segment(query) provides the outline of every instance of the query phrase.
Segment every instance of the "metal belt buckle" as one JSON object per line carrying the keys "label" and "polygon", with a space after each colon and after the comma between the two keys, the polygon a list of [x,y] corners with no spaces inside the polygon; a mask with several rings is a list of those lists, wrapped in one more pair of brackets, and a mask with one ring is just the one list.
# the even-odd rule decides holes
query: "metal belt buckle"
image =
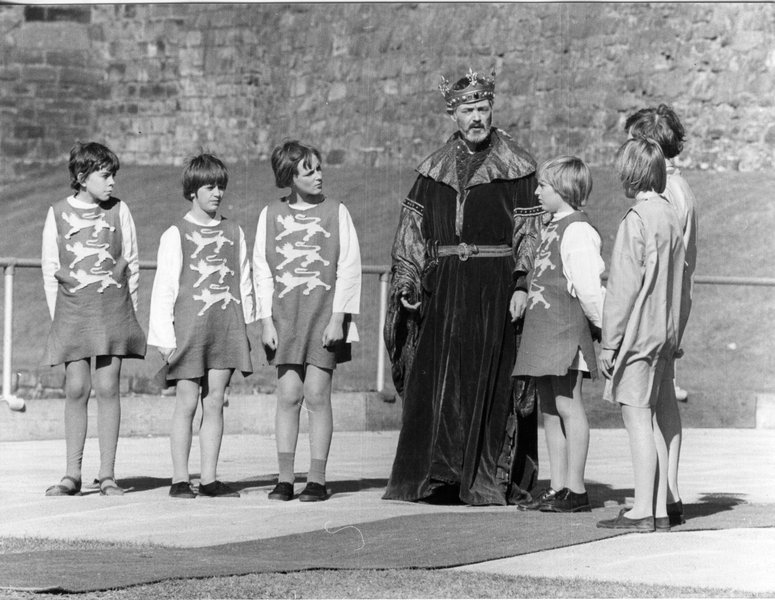
{"label": "metal belt buckle", "polygon": [[478,248],[474,245],[469,245],[465,243],[460,243],[457,247],[457,253],[459,258],[462,262],[466,261],[474,254],[478,253]]}

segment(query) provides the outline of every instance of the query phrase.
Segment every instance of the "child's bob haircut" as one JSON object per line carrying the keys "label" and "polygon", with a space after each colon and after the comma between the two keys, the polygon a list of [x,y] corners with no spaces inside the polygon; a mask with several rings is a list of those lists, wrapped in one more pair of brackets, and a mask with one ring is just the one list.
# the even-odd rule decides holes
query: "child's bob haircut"
{"label": "child's bob haircut", "polygon": [[631,193],[633,197],[638,192],[654,191],[660,194],[664,192],[666,185],[666,167],[664,155],[658,142],[647,138],[638,137],[629,140],[622,145],[617,153],[616,166],[621,181],[626,191]]}
{"label": "child's bob haircut", "polygon": [[83,144],[78,142],[71,148],[68,167],[71,179],[70,184],[71,188],[77,191],[81,189],[82,182],[93,173],[105,169],[115,176],[120,167],[119,161],[115,153],[105,146],[95,142],[90,142]]}
{"label": "child's bob haircut", "polygon": [[291,186],[294,176],[298,174],[298,167],[300,163],[306,168],[311,167],[311,160],[313,156],[322,164],[321,154],[317,148],[304,144],[296,140],[289,140],[274,148],[271,157],[271,163],[275,178],[277,188],[287,188]]}
{"label": "child's bob haircut", "polygon": [[584,161],[577,157],[571,156],[561,156],[546,161],[539,166],[537,172],[537,178],[539,182],[550,185],[560,196],[564,201],[577,210],[585,206],[593,185],[591,173]]}
{"label": "child's bob haircut", "polygon": [[229,177],[228,170],[222,161],[213,155],[204,153],[189,160],[186,165],[182,177],[183,195],[185,199],[191,201],[199,188],[206,185],[216,185],[223,190],[227,187]]}
{"label": "child's bob haircut", "polygon": [[651,107],[642,109],[628,117],[625,123],[625,131],[632,137],[640,136],[652,139],[658,142],[666,159],[671,159],[678,155],[683,149],[685,138],[684,128],[675,112],[668,105],[661,104],[656,108]]}

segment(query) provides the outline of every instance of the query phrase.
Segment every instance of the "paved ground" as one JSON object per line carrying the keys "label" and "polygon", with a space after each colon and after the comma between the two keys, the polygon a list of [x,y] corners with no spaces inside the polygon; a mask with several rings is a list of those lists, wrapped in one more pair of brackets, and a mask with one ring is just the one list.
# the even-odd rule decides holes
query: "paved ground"
{"label": "paved ground", "polygon": [[[328,475],[333,497],[325,503],[273,502],[265,498],[276,471],[273,437],[266,435],[229,435],[224,438],[218,478],[236,484],[243,496],[238,499],[175,500],[168,497],[170,463],[167,437],[121,438],[117,464],[119,483],[135,486],[135,492],[119,498],[102,497],[93,492],[77,498],[46,498],[43,490],[60,479],[64,465],[64,441],[0,442],[0,537],[26,536],[144,542],[194,547],[322,529],[334,530],[345,525],[396,516],[454,510],[515,510],[511,508],[442,507],[380,500],[397,441],[397,432],[335,432]],[[744,591],[775,592],[775,528],[749,529],[742,528],[717,531],[682,531],[678,527],[668,534],[633,534],[586,544],[463,567],[467,570],[556,577],[560,574],[587,579],[730,588]],[[703,502],[712,497],[775,506],[775,430],[694,429],[685,432],[681,482],[684,503]],[[593,430],[586,478],[599,506],[609,497],[631,495],[632,479],[626,433],[622,430]],[[96,475],[98,457],[97,440],[88,439],[84,464],[84,478]],[[304,437],[300,438],[297,472],[306,472],[308,456]],[[192,454],[192,473],[198,473],[198,446],[195,438]],[[548,464],[542,440],[540,460]],[[611,508],[598,508],[602,516],[611,514]]]}

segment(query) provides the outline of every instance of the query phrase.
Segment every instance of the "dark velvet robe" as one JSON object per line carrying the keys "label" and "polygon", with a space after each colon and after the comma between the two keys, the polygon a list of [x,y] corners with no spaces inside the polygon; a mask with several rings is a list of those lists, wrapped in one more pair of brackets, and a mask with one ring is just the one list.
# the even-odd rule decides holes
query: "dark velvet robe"
{"label": "dark velvet robe", "polygon": [[[462,143],[458,133],[418,167],[419,176],[403,204],[392,253],[392,277],[385,338],[393,369],[393,380],[403,401],[403,419],[394,464],[384,498],[412,501],[452,492],[460,501],[474,505],[514,503],[533,486],[537,473],[537,431],[534,387],[529,379],[511,379],[519,338],[517,326],[511,323],[508,304],[515,288],[525,289],[525,274],[530,270],[541,214],[535,195],[535,162],[503,131],[493,130],[487,156],[463,177],[459,168]],[[437,257],[435,247],[462,243],[512,246],[512,256],[476,257],[463,261],[457,256]],[[421,301],[420,309],[413,313],[400,306],[401,294],[411,302]]]}

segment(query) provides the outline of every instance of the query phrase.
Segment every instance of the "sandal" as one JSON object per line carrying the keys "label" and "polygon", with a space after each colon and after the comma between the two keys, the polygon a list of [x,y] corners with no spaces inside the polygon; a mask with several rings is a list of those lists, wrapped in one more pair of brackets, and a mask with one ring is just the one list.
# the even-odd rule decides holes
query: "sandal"
{"label": "sandal", "polygon": [[[52,486],[46,489],[45,494],[47,496],[72,496],[81,495],[81,481],[67,475],[62,478],[60,483]],[[72,483],[72,487],[63,484],[64,481],[68,481]]]}
{"label": "sandal", "polygon": [[[124,488],[119,487],[113,477],[107,477],[99,480],[99,485],[100,495],[107,496],[117,496],[124,495],[126,491]],[[109,485],[104,485],[107,481]]]}

